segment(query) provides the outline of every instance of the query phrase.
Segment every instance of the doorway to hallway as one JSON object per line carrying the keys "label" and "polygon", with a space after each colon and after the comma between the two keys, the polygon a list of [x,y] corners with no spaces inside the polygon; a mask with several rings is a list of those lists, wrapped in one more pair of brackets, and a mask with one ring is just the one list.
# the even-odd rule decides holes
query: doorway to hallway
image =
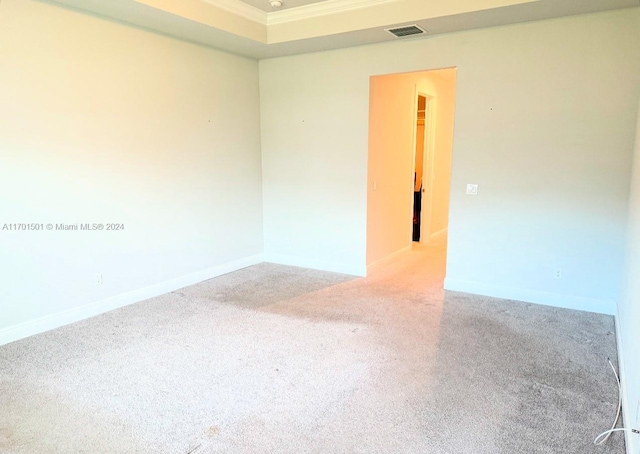
{"label": "doorway to hallway", "polygon": [[456,68],[370,77],[370,83],[367,224],[367,268],[372,267],[410,249],[413,241],[427,244],[436,240],[445,242],[447,237],[455,96]]}

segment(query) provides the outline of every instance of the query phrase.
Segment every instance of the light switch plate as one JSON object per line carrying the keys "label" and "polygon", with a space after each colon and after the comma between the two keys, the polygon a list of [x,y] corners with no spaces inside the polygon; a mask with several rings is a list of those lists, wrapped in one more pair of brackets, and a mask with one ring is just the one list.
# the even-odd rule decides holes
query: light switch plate
{"label": "light switch plate", "polygon": [[477,195],[478,193],[478,185],[476,184],[467,184],[466,193],[468,195]]}

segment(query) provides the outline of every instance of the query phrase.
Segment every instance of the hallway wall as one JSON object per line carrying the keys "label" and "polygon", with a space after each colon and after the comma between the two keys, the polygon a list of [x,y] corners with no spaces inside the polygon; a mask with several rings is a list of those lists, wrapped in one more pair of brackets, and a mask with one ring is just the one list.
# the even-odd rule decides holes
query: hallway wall
{"label": "hallway wall", "polygon": [[433,71],[428,73],[429,81],[433,84],[437,96],[436,103],[437,109],[434,162],[434,173],[432,211],[432,217],[430,229],[431,235],[443,234],[448,230],[450,201],[454,127],[454,119],[456,96],[456,80],[455,73],[445,73]]}

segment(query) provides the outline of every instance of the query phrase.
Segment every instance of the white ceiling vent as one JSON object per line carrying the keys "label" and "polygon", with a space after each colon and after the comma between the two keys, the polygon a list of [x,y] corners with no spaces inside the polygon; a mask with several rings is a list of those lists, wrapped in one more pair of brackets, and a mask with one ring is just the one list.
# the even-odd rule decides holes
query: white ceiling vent
{"label": "white ceiling vent", "polygon": [[399,28],[385,29],[385,30],[393,35],[398,38],[400,38],[422,34],[427,34],[426,30],[423,29],[417,25],[408,25],[410,26],[397,27]]}

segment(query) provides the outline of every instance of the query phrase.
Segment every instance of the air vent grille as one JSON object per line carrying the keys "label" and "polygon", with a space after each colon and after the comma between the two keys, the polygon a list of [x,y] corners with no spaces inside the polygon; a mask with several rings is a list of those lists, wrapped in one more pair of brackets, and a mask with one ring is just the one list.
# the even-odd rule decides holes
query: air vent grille
{"label": "air vent grille", "polygon": [[386,31],[399,38],[416,35],[423,34],[427,32],[415,24],[410,26],[406,26],[390,29],[385,29]]}

